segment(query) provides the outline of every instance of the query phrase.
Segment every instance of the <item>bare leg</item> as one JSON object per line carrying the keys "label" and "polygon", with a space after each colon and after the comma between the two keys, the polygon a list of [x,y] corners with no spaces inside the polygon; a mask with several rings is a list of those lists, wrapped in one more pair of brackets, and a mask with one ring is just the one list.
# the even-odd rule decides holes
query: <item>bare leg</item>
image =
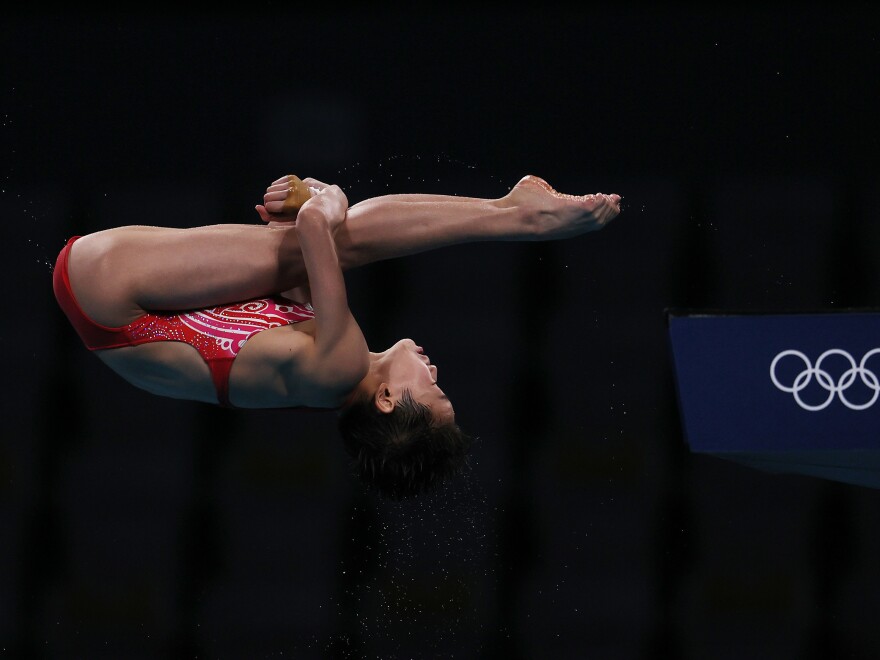
{"label": "bare leg", "polygon": [[[352,206],[335,236],[343,269],[349,269],[375,262],[456,244],[485,241],[531,241],[567,238],[601,228],[619,214],[619,196],[598,194],[579,197],[557,193],[543,179],[527,175],[507,195],[496,200],[436,195],[387,195],[369,199]],[[273,199],[277,209],[286,194],[286,182],[268,187],[267,200]],[[278,225],[266,211],[266,207],[257,206],[263,220]]]}
{"label": "bare leg", "polygon": [[335,237],[343,267],[349,269],[387,259],[394,258],[457,244],[484,241],[524,240],[526,232],[523,214],[518,207],[502,205],[498,200],[476,199],[428,195],[388,195],[366,200],[351,207],[344,222],[336,232]]}
{"label": "bare leg", "polygon": [[[126,324],[148,309],[175,310],[212,306],[285,291],[308,282],[296,234],[290,226],[216,225],[186,229],[151,227],[122,227],[92,234],[79,240],[72,249],[70,268],[71,284],[84,311],[96,322],[113,327]],[[378,261],[461,243],[484,241],[550,240],[598,229],[617,215],[617,200],[607,196],[571,197],[557,194],[539,178],[526,177],[504,198],[493,200],[431,195],[391,195],[366,200],[350,208],[345,222],[335,234],[342,267],[347,270]]]}
{"label": "bare leg", "polygon": [[88,316],[98,323],[113,327],[129,323],[147,310],[177,310],[198,308],[245,300],[289,289],[303,279],[305,267],[293,227],[269,228],[253,225],[214,225],[188,229],[136,226],[121,227],[95,233],[79,239],[72,247],[70,258],[71,285],[80,305]]}

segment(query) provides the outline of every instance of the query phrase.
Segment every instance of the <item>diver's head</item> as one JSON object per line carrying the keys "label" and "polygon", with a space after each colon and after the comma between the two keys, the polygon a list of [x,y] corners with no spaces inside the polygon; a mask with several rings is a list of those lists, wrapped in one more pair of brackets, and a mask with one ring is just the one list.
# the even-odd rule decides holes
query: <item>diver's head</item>
{"label": "diver's head", "polygon": [[358,385],[349,402],[340,412],[339,426],[346,450],[353,458],[359,477],[382,495],[394,499],[402,499],[431,489],[455,475],[465,464],[471,441],[456,425],[453,407],[437,383],[437,370],[423,350],[410,339],[403,339],[382,353],[370,353],[370,371]]}

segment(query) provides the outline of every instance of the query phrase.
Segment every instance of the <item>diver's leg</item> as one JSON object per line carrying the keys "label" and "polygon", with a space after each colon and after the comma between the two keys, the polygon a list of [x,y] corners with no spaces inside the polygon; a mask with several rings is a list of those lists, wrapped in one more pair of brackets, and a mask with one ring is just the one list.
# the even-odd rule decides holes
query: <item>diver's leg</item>
{"label": "diver's leg", "polygon": [[529,241],[567,238],[603,227],[619,213],[619,196],[598,194],[581,197],[559,194],[538,177],[525,177],[503,198],[491,200],[432,195],[392,195],[369,199],[350,207],[346,220],[337,231],[336,240],[343,268],[352,268],[365,264],[456,244],[486,241]]}
{"label": "diver's leg", "polygon": [[500,200],[482,199],[464,199],[452,196],[428,195],[387,195],[362,201],[349,209],[345,221],[337,230],[335,237],[338,251],[343,268],[349,269],[376,262],[458,244],[482,241],[522,240],[527,228],[521,208],[501,204]]}
{"label": "diver's leg", "polygon": [[[298,240],[291,224],[283,223],[268,228],[255,225],[215,225],[185,229],[138,226],[119,227],[82,237],[72,247],[70,257],[70,282],[81,308],[94,322],[113,327],[127,324],[146,310],[180,310],[212,306],[282,292],[307,283],[307,276]],[[352,206],[335,236],[342,269],[350,269],[379,261],[462,243],[486,241],[547,240],[564,238],[600,228],[619,213],[618,196],[594,195],[579,197],[558,194],[537,177],[524,177],[506,196],[493,200],[431,195],[393,195],[374,198]]]}
{"label": "diver's leg", "polygon": [[77,240],[71,248],[69,267],[71,286],[80,305],[91,319],[99,324],[115,327],[131,322],[146,310],[179,310],[206,307],[268,295],[289,289],[304,281],[305,267],[294,227],[267,228],[255,225],[213,225],[188,229],[136,226],[119,227],[91,234]]}
{"label": "diver's leg", "polygon": [[[619,213],[619,196],[598,194],[579,197],[559,194],[540,178],[529,175],[520,180],[506,196],[496,199],[467,198],[452,196],[416,194],[381,196],[362,201],[349,209],[345,222],[338,229],[335,236],[342,268],[349,269],[375,262],[457,244],[484,241],[522,241],[566,238],[601,228]],[[256,207],[263,220],[273,226],[283,226],[283,216],[274,216],[266,211],[279,210],[289,189],[285,176],[268,188],[263,205]],[[319,185],[326,185],[311,179],[304,179]]]}

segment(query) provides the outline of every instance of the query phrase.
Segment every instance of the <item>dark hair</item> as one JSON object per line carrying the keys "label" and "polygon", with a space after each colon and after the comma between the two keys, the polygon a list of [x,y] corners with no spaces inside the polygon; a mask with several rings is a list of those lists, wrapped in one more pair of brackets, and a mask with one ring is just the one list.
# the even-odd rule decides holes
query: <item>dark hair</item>
{"label": "dark hair", "polygon": [[345,449],[351,457],[358,477],[382,496],[395,500],[401,500],[433,489],[457,474],[466,463],[472,440],[453,423],[437,424],[428,406],[415,401],[407,389],[391,413],[384,413],[376,408],[372,397],[366,396],[354,401],[340,412],[338,423]]}

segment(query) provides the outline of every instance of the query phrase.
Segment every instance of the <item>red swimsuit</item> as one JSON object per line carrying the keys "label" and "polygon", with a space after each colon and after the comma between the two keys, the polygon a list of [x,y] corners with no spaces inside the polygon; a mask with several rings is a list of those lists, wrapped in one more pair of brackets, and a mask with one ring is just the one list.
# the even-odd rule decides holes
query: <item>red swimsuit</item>
{"label": "red swimsuit", "polygon": [[68,261],[71,246],[79,236],[70,239],[58,256],[53,275],[53,289],[59,304],[89,350],[107,349],[160,341],[180,341],[195,347],[208,365],[216,389],[219,405],[232,408],[229,398],[229,375],[233,361],[247,340],[259,331],[291,324],[314,318],[312,306],[293,303],[281,297],[262,298],[234,304],[177,313],[146,313],[128,325],[113,328],[100,325],[88,318],[77,303],[69,282]]}

